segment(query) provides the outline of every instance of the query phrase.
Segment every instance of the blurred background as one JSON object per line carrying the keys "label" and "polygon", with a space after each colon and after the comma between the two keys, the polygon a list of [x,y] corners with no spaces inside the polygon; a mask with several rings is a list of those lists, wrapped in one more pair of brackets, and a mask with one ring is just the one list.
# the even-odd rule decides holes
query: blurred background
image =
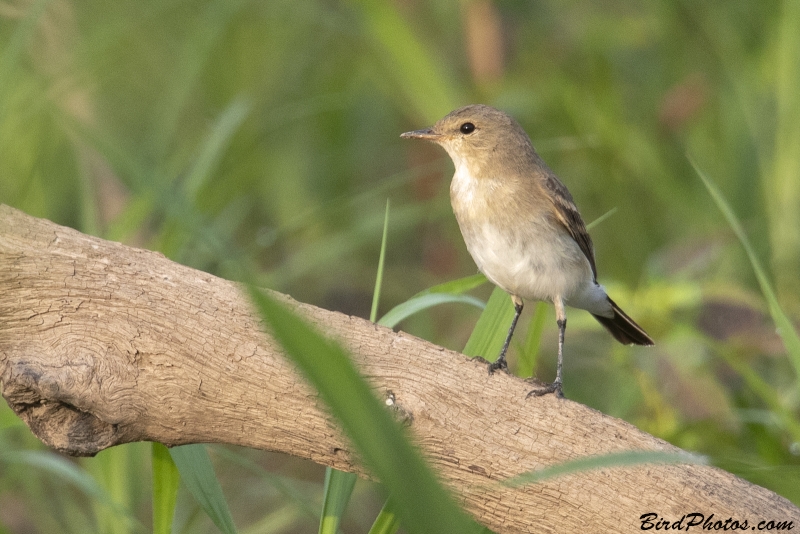
{"label": "blurred background", "polygon": [[[411,0],[135,1],[6,0],[0,4],[0,202],[105,239],[163,252],[175,261],[222,276],[227,256],[246,262],[267,286],[314,305],[368,318],[376,273],[386,200],[392,200],[381,314],[430,286],[476,273],[449,206],[450,158],[436,146],[399,139],[399,133],[428,126],[457,106],[483,102],[510,112],[526,128],[539,152],[570,189],[587,223],[609,214],[592,229],[601,284],[657,340],[655,349],[621,347],[585,312],[571,312],[565,355],[565,394],[686,449],[708,455],[712,463],[800,503],[800,386],[746,254],[692,166],[692,161],[719,186],[744,227],[786,313],[797,326],[800,309],[800,6],[799,0],[631,1]],[[241,532],[315,532],[324,470],[315,464],[265,452],[210,447],[222,483]],[[0,532],[128,532],[136,529],[58,469],[0,462]],[[95,458],[69,461],[90,475],[137,521],[150,524],[149,445],[133,444],[105,451]],[[406,319],[400,329],[455,350],[462,349],[481,311],[462,305],[443,305]],[[535,352],[537,377],[553,380],[557,331],[550,305],[539,345],[524,344],[535,306],[526,307],[511,358]],[[372,483],[359,481],[343,532],[366,532],[382,503]],[[0,403],[0,450],[45,450],[4,403]],[[183,491],[179,496],[177,532],[215,532],[213,525]],[[493,289],[485,284],[472,293],[485,300]]]}

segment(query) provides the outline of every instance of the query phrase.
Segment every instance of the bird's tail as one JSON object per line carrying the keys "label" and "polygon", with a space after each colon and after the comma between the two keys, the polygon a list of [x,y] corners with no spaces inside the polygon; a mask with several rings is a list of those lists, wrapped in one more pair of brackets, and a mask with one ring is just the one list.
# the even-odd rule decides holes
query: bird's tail
{"label": "bird's tail", "polygon": [[620,309],[614,301],[608,298],[614,312],[614,316],[610,318],[592,314],[620,343],[628,345],[632,344],[648,346],[654,345],[653,341],[649,336],[639,325]]}

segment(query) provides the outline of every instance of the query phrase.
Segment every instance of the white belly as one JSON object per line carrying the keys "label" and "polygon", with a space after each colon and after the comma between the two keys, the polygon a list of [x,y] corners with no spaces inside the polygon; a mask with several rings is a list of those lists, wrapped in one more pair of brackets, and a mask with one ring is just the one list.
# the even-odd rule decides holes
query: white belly
{"label": "white belly", "polygon": [[576,244],[573,248],[569,242],[551,238],[544,230],[528,225],[525,230],[519,229],[507,231],[490,224],[484,224],[479,227],[463,233],[469,251],[481,271],[494,283],[510,293],[526,299],[543,300],[551,300],[557,296],[569,298],[584,278],[578,253],[582,255]]}
{"label": "white belly", "polygon": [[[588,310],[595,314],[606,315],[611,309],[604,289],[595,283],[589,262],[574,239],[562,228],[555,226],[553,220],[542,217],[537,218],[528,213],[520,213],[513,216],[483,217],[475,218],[474,213],[488,213],[487,198],[492,198],[491,205],[498,201],[497,192],[489,182],[477,183],[462,170],[458,168],[452,184],[453,193],[468,202],[453,205],[467,248],[480,270],[495,284],[510,294],[529,300],[553,301],[560,298],[569,306]],[[462,206],[470,206],[469,212]]]}

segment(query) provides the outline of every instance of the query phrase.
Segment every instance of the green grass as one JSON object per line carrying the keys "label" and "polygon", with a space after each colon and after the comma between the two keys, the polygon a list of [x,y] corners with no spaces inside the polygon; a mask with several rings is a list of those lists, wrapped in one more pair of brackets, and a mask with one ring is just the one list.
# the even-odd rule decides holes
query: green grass
{"label": "green grass", "polygon": [[[320,516],[319,534],[336,534],[350,500],[358,475],[339,471],[327,466],[325,476],[324,495],[322,509]],[[384,219],[383,230],[375,283],[370,314],[370,321],[376,322],[383,279],[389,225],[390,207],[390,200],[387,199]]]}
{"label": "green grass", "polygon": [[232,516],[215,473],[209,456],[203,444],[192,444],[171,448],[170,454],[181,476],[181,480],[205,512],[223,534],[233,534],[237,532]]}
{"label": "green grass", "polygon": [[553,478],[570,474],[578,474],[591,470],[647,464],[653,465],[666,464],[707,464],[706,458],[683,452],[644,451],[623,451],[625,452],[586,457],[526,473],[521,474],[505,481],[504,484],[514,487],[543,481]]}
{"label": "green grass", "polygon": [[[800,282],[798,94],[798,5],[795,0],[708,2],[495,2],[503,33],[495,36],[459,2],[221,2],[196,5],[173,1],[63,3],[55,0],[15,5],[0,13],[0,202],[92,234],[159,251],[175,260],[226,277],[240,264],[259,283],[309,303],[379,320],[452,349],[494,359],[513,312],[507,297],[484,283],[464,247],[448,202],[449,158],[436,147],[400,141],[400,132],[426,126],[456,106],[480,101],[511,111],[531,135],[542,156],[568,186],[587,221],[617,210],[592,230],[600,279],[618,303],[656,339],[654,351],[616,346],[586,313],[570,313],[564,369],[568,397],[635,424],[800,504],[800,489],[783,474],[800,468],[798,449]],[[133,443],[92,459],[67,462],[75,472],[92,479],[102,493],[91,493],[56,471],[7,461],[0,471],[0,532],[14,524],[39,532],[134,532],[154,525],[158,532],[218,532],[161,451]],[[209,455],[239,531],[308,532],[318,528],[323,499],[324,469],[254,450]],[[527,304],[508,358],[516,372],[549,380],[554,373],[556,331],[550,307]],[[338,526],[342,532],[368,532],[376,520],[390,530],[395,520],[377,484],[358,482]],[[58,462],[0,402],[0,446],[5,453],[35,453]],[[497,41],[505,52],[496,78],[480,77],[467,49]],[[386,234],[379,302],[373,298],[383,228]],[[385,198],[392,198],[391,224],[385,225]],[[709,190],[694,168],[715,183]]]}
{"label": "green grass", "polygon": [[314,330],[280,304],[250,285],[251,296],[274,338],[281,344],[309,381],[317,390],[358,450],[366,465],[384,484],[405,528],[410,532],[466,533],[484,531],[465,516],[436,481],[434,476],[403,434],[399,425],[372,392],[364,379],[359,376],[343,350]]}
{"label": "green grass", "polygon": [[[722,194],[714,183],[693,163],[694,168],[744,248],[768,305],[771,317],[776,326],[776,330],[783,342],[789,362],[794,366],[794,381],[800,391],[800,335],[778,302],[774,289],[739,220]],[[728,363],[744,378],[748,385],[779,418],[785,430],[790,433],[795,443],[800,443],[800,419],[792,413],[794,406],[787,406],[763,379],[741,362],[733,358],[727,358]]]}
{"label": "green grass", "polygon": [[152,499],[153,505],[153,534],[168,534],[172,531],[172,527],[180,479],[177,467],[172,459],[168,448],[161,443],[152,443],[152,450],[151,457],[153,476],[153,495]]}

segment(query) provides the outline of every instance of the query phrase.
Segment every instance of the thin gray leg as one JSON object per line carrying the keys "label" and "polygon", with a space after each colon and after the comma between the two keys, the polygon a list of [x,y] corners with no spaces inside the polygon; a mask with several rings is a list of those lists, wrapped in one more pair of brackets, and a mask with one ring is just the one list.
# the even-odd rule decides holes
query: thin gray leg
{"label": "thin gray leg", "polygon": [[523,308],[523,304],[522,300],[512,296],[512,300],[515,308],[515,313],[505,341],[498,357],[495,361],[489,364],[488,368],[489,374],[493,374],[495,370],[501,369],[507,371],[508,368],[506,358],[506,353],[510,343],[510,341]]}
{"label": "thin gray leg", "polygon": [[528,393],[527,397],[534,396],[541,396],[550,393],[555,393],[558,398],[563,398],[562,386],[563,382],[562,374],[563,370],[563,349],[567,319],[563,301],[561,298],[555,298],[554,301],[559,332],[557,364],[556,378],[554,382],[543,388],[534,390]]}

